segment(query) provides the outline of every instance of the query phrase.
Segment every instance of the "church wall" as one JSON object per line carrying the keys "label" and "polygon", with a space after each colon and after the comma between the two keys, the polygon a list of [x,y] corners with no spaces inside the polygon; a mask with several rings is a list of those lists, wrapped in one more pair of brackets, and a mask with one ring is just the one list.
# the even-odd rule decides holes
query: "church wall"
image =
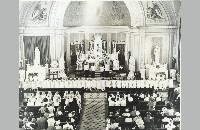
{"label": "church wall", "polygon": [[[179,41],[178,36],[178,32],[175,34],[177,30],[177,25],[173,17],[176,17],[171,13],[174,13],[172,8],[166,8],[170,5],[169,2],[158,2],[158,6],[159,6],[162,12],[164,12],[163,17],[164,19],[152,21],[147,18],[148,13],[146,9],[148,3],[144,2],[126,1],[124,2],[128,9],[130,13],[131,21],[131,27],[123,26],[113,27],[115,26],[87,27],[89,26],[81,27],[62,27],[65,23],[65,13],[66,9],[70,2],[52,2],[43,3],[48,5],[47,9],[48,19],[40,21],[30,22],[31,18],[30,15],[35,8],[33,7],[38,2],[26,2],[22,8],[20,14],[20,38],[24,36],[50,36],[50,51],[51,59],[55,59],[58,60],[66,51],[67,55],[67,63],[70,67],[70,43],[72,39],[84,39],[86,44],[85,51],[89,47],[89,42],[94,34],[99,33],[103,35],[103,39],[107,40],[108,46],[106,51],[111,52],[111,44],[112,40],[121,41],[126,41],[126,58],[125,56],[127,62],[129,50],[136,60],[136,70],[139,70],[143,60],[145,64],[151,62],[150,58],[152,49],[157,43],[161,44],[163,51],[161,55],[161,63],[168,63],[170,68],[171,64],[170,57],[174,56],[178,57],[178,45]],[[78,34],[78,37],[72,38],[70,37],[72,33]],[[20,59],[23,59],[23,53],[20,53]],[[23,48],[22,43],[20,40],[20,47]],[[175,50],[172,48],[175,47]]]}
{"label": "church wall", "polygon": [[[178,43],[174,43],[177,41],[175,36],[178,34],[174,33],[178,31],[176,26],[156,26],[154,27],[148,27],[135,29],[131,29],[127,32],[123,33],[120,33],[120,30],[122,31],[122,27],[119,31],[118,28],[114,29],[108,29],[108,32],[106,33],[107,30],[103,30],[99,29],[99,33],[103,35],[104,39],[107,40],[108,44],[108,49],[110,53],[111,51],[110,42],[113,40],[126,41],[125,51],[126,53],[126,61],[128,61],[128,52],[130,51],[131,55],[135,56],[136,62],[136,70],[140,70],[141,65],[144,60],[145,65],[146,64],[151,63],[153,60],[153,56],[152,51],[156,44],[160,45],[162,50],[161,53],[161,63],[167,63],[169,68],[170,68],[172,63],[171,59],[177,52],[178,51],[172,49]],[[50,50],[51,60],[55,59],[58,60],[66,51],[67,55],[67,65],[70,66],[71,57],[70,56],[70,42],[76,40],[84,40],[86,44],[89,43],[93,35],[98,33],[98,32],[93,33],[91,32],[82,32],[80,34],[74,32],[79,32],[77,28],[73,30],[73,29],[62,28],[58,29],[44,28],[37,29],[31,28],[21,28],[20,31],[20,35],[21,37],[26,36],[50,36]],[[77,35],[74,37],[70,37],[75,34]],[[80,29],[80,31],[83,31],[85,29]],[[128,64],[129,63],[126,63],[126,68]],[[23,57],[21,52],[21,57]],[[112,32],[116,32],[117,33],[112,33]],[[126,28],[123,30],[127,30]]]}
{"label": "church wall", "polygon": [[155,45],[159,45],[161,47],[160,62],[162,64],[168,64],[168,66],[169,70],[172,66],[173,49],[175,41],[174,39],[176,34],[175,33],[177,30],[176,26],[170,26],[172,27],[167,26],[163,26],[157,27],[159,26],[155,27],[149,27],[137,29],[132,29],[131,36],[131,50],[130,48],[131,55],[135,57],[136,63],[136,69],[137,71],[140,70],[142,64],[149,64],[153,62],[154,60],[154,56],[153,51],[155,47]]}
{"label": "church wall", "polygon": [[153,52],[156,46],[159,46],[161,48],[160,61],[161,64],[169,63],[168,58],[168,53],[170,52],[169,49],[169,35],[146,35],[145,46],[145,64],[152,64],[152,63],[155,59],[154,60],[155,55],[154,57],[154,52]]}

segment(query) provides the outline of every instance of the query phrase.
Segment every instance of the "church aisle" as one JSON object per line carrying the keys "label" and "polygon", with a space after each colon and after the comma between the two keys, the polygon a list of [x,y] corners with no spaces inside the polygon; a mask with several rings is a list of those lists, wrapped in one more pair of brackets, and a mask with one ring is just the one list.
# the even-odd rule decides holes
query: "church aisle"
{"label": "church aisle", "polygon": [[106,108],[105,110],[106,102],[106,93],[85,93],[84,96],[84,103],[83,114],[80,126],[80,130],[102,130],[106,129]]}

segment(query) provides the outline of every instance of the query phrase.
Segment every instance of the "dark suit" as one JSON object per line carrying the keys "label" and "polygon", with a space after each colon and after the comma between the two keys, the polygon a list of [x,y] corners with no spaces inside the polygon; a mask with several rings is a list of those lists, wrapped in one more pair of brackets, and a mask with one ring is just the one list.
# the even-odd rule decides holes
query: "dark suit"
{"label": "dark suit", "polygon": [[43,117],[42,117],[37,121],[38,127],[39,128],[37,129],[42,130],[47,128],[47,119]]}
{"label": "dark suit", "polygon": [[130,114],[133,118],[134,117],[136,116],[136,111],[131,111]]}

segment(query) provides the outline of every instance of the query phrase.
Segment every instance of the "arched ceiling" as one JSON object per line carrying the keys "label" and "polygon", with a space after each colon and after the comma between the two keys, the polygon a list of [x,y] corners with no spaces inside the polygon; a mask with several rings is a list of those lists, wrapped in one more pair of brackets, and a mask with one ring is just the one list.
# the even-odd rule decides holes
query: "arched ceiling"
{"label": "arched ceiling", "polygon": [[[36,1],[34,2],[32,1],[20,2],[19,15],[19,27],[54,27],[77,26],[134,26],[149,26],[172,25],[176,25],[177,18],[177,11],[180,11],[178,6],[180,2],[162,1],[119,1],[115,2],[109,1],[104,1],[102,4],[98,3],[94,7],[89,4],[85,1],[78,2],[72,1]],[[92,16],[88,18],[88,14],[92,14]]]}
{"label": "arched ceiling", "polygon": [[72,26],[131,26],[131,19],[129,11],[126,5],[123,1],[77,1],[72,1],[68,6],[65,12],[63,27]]}

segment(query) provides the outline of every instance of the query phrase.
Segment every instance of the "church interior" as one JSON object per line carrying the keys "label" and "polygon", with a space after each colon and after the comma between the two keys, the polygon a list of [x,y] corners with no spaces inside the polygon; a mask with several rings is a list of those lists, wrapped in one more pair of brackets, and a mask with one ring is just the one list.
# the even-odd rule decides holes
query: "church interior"
{"label": "church interior", "polygon": [[125,1],[74,1],[68,0],[66,1],[20,1],[19,4],[19,126],[20,130],[180,130],[180,96],[181,86],[180,82],[181,64],[181,18],[180,13],[181,1],[137,1],[133,0]]}

